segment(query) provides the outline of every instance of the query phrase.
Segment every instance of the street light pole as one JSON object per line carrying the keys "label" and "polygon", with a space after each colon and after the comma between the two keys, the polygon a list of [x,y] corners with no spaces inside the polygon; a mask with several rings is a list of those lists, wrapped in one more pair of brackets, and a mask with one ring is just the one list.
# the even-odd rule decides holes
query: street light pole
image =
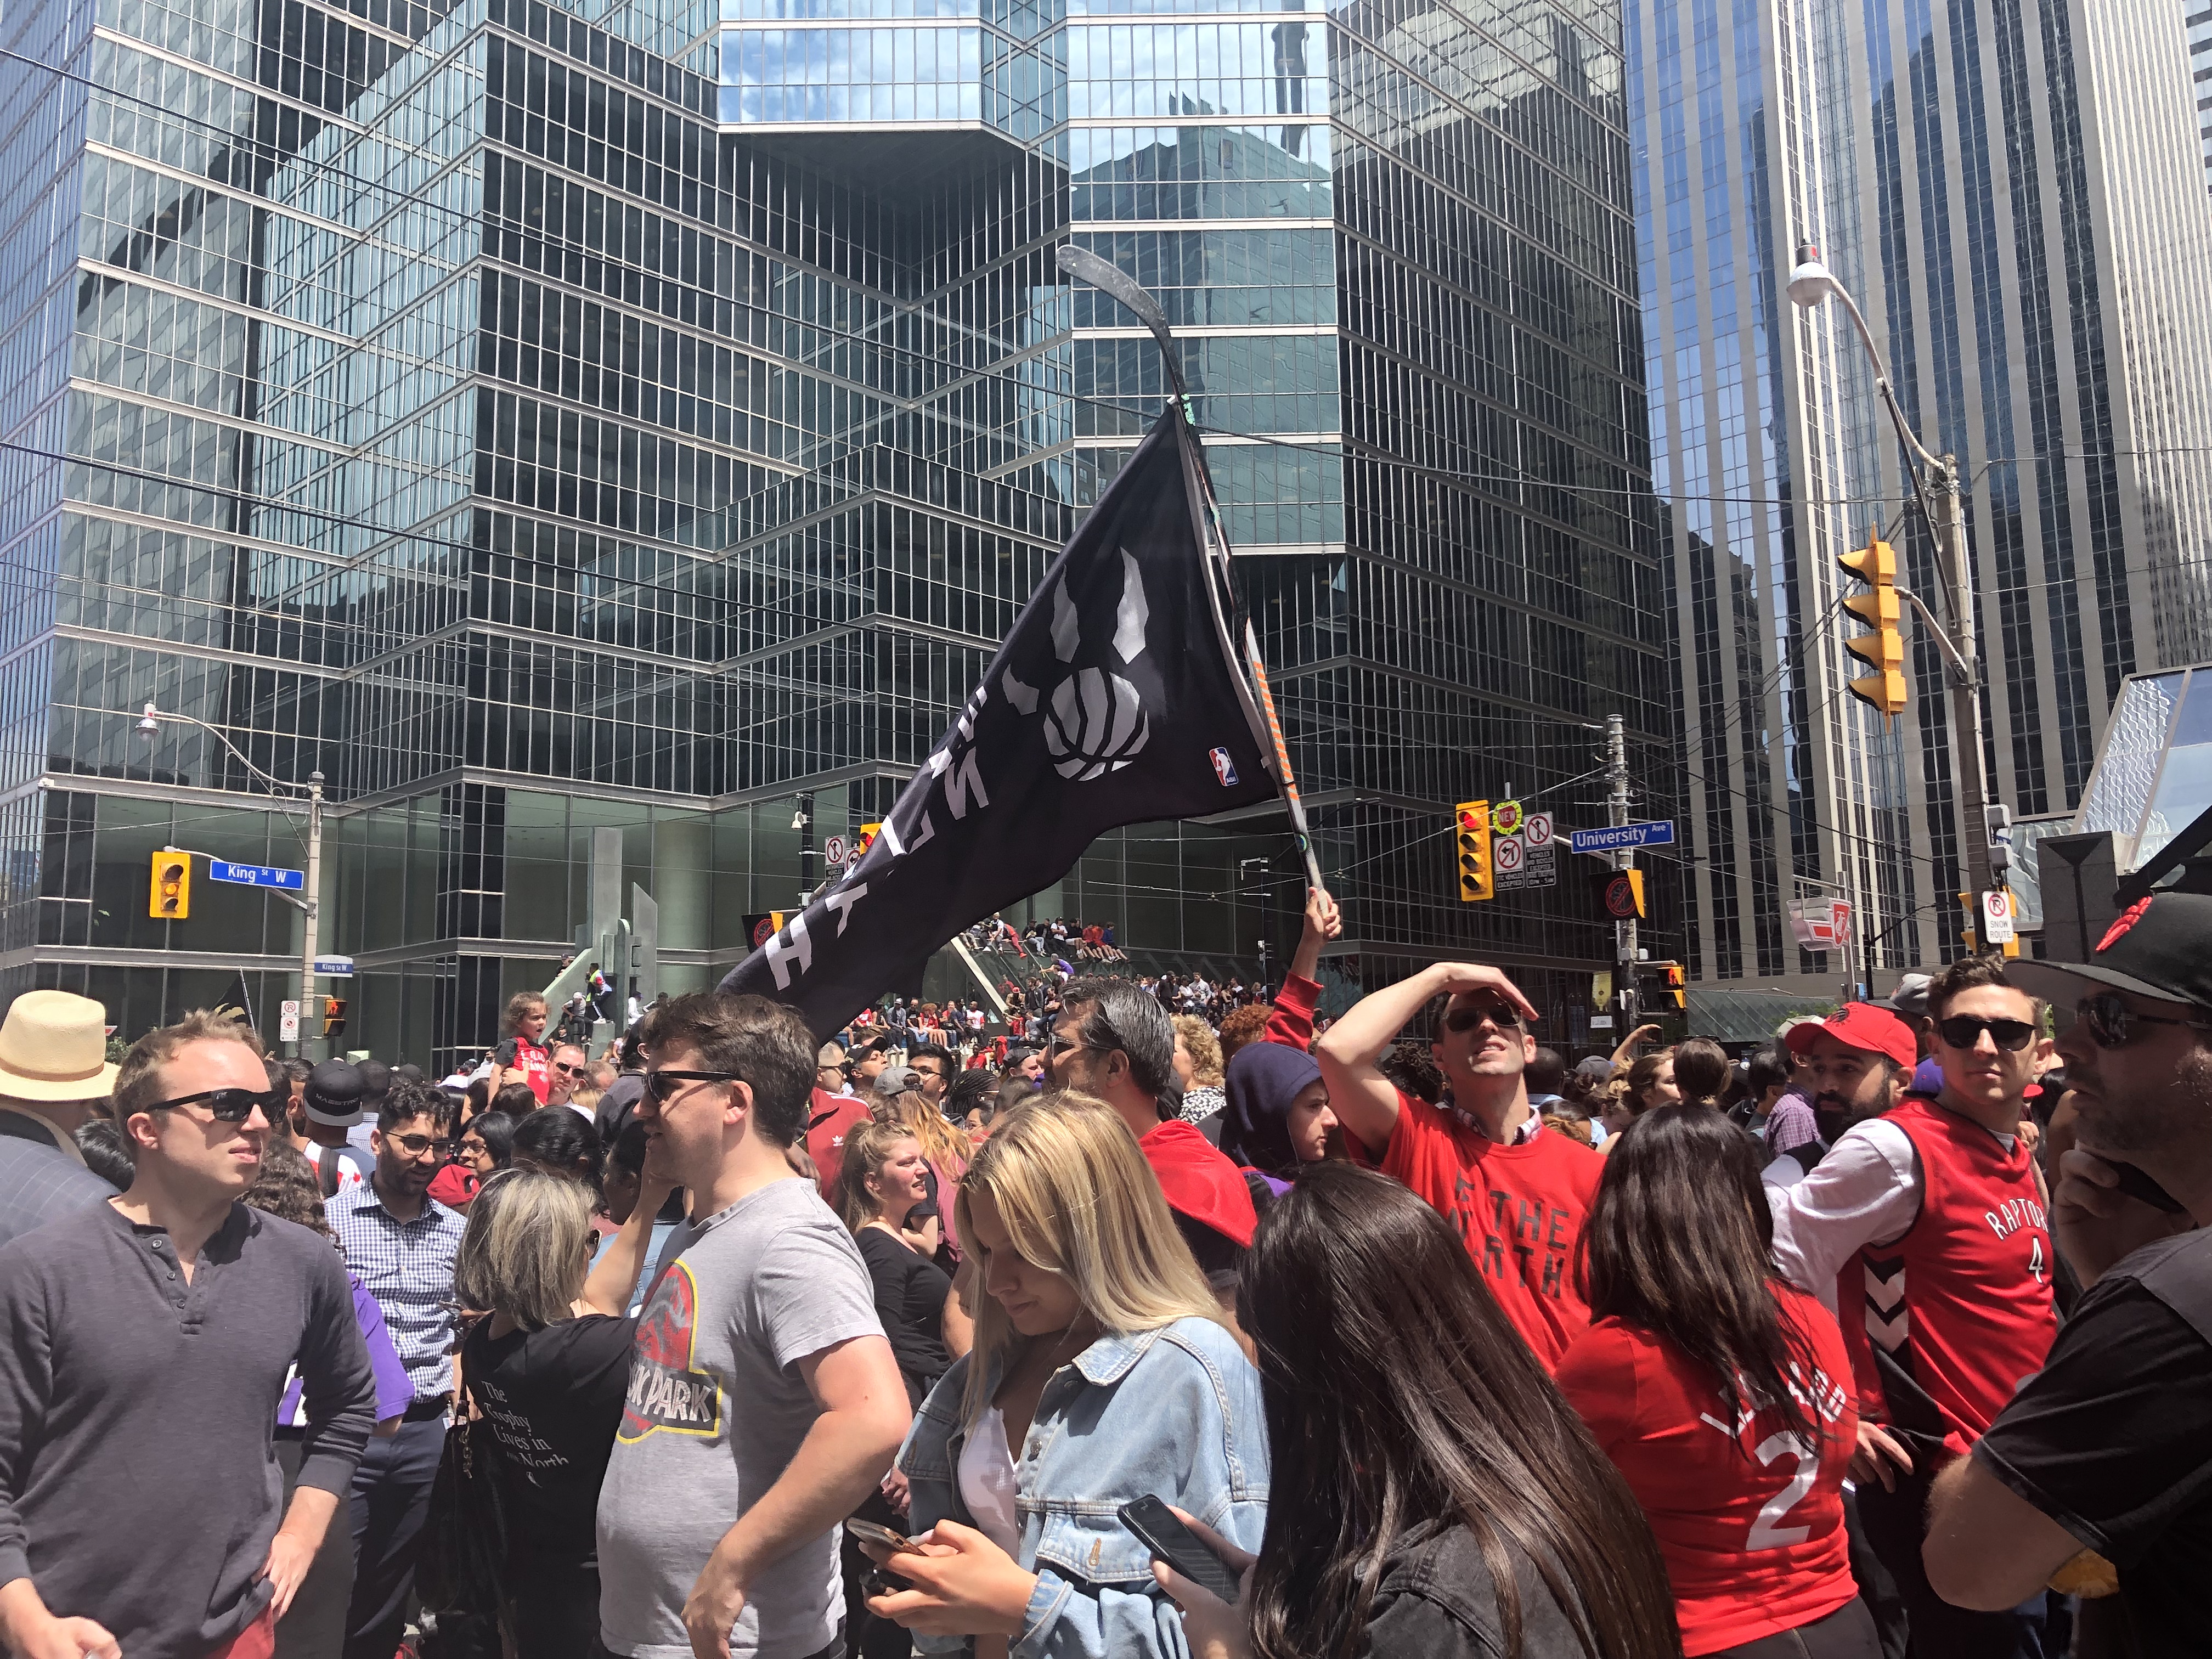
{"label": "street light pole", "polygon": [[1958,757],[1956,831],[1972,926],[1980,928],[1981,895],[1990,888],[1992,873],[1988,841],[1990,786],[1983,739],[1981,675],[1975,642],[1972,567],[1965,532],[1960,471],[1954,455],[1934,453],[1912,433],[1888,376],[1879,347],[1856,301],[1822,262],[1816,244],[1800,244],[1786,292],[1799,307],[1810,310],[1832,296],[1842,301],[1873,364],[1876,386],[1905,450],[1906,469],[1936,548],[1951,623],[1948,632],[1915,595],[1914,604],[1942,648],[1948,666],[1954,732]]}
{"label": "street light pole", "polygon": [[305,793],[307,808],[308,829],[304,891],[297,900],[276,889],[266,890],[295,905],[303,914],[303,922],[299,994],[300,1035],[296,1040],[299,1058],[310,1058],[308,1033],[315,980],[314,965],[319,949],[319,899],[320,878],[324,775],[319,769],[311,773],[306,787],[276,779],[253,764],[218,726],[189,714],[160,711],[153,702],[146,702],[136,727],[140,735],[150,739],[157,736],[163,721],[181,721],[211,733],[250,775],[262,782],[273,794],[281,792]]}

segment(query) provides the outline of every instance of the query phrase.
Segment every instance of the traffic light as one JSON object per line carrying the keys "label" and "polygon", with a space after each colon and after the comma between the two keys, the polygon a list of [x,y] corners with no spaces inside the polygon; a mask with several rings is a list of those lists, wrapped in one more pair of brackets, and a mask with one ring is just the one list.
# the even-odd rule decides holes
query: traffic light
{"label": "traffic light", "polygon": [[1644,871],[1632,868],[1620,871],[1598,871],[1595,884],[1602,908],[1607,917],[1617,921],[1642,920],[1645,915]]}
{"label": "traffic light", "polygon": [[1455,839],[1459,896],[1462,902],[1488,901],[1496,896],[1492,859],[1490,802],[1485,800],[1460,803],[1455,809]]}
{"label": "traffic light", "polygon": [[1877,672],[1849,682],[1850,691],[1887,717],[1905,712],[1908,694],[1903,670],[1904,653],[1899,626],[1901,616],[1899,599],[1895,587],[1896,563],[1893,548],[1870,531],[1869,544],[1838,556],[1841,565],[1856,579],[1869,585],[1869,592],[1850,595],[1844,600],[1844,607],[1869,623],[1875,631],[1846,640],[1846,648],[1874,666]]}
{"label": "traffic light", "polygon": [[162,850],[151,856],[149,894],[149,915],[159,920],[181,921],[188,918],[190,907],[191,855],[181,851]]}
{"label": "traffic light", "polygon": [[325,996],[322,1034],[326,1040],[343,1034],[345,1025],[346,1002],[340,998]]}
{"label": "traffic light", "polygon": [[1664,964],[1667,985],[1678,1010],[1686,1008],[1686,969],[1682,964],[1670,962]]}

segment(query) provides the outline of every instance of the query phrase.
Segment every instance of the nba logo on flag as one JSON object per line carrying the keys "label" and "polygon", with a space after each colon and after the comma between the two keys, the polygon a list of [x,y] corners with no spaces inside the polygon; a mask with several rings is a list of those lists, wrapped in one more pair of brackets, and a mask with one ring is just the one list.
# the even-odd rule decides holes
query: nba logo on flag
{"label": "nba logo on flag", "polygon": [[1227,749],[1217,747],[1210,750],[1210,757],[1213,768],[1223,787],[1233,787],[1238,783],[1238,775]]}

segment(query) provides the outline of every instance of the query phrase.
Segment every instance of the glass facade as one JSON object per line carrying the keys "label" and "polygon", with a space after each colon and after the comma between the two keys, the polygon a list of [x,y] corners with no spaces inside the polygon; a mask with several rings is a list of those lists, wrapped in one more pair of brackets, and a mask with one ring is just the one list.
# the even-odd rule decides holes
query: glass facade
{"label": "glass facade", "polygon": [[[146,855],[163,844],[296,866],[300,821],[257,795],[253,769],[329,783],[320,950],[356,957],[346,1043],[443,1060],[490,1040],[501,998],[548,980],[582,923],[592,831],[620,830],[625,874],[658,902],[665,988],[709,984],[744,951],[744,917],[789,905],[820,874],[820,840],[876,817],[951,719],[1056,549],[1139,437],[1165,390],[1156,351],[1132,316],[1057,272],[1053,251],[1070,239],[1129,270],[1166,305],[1328,872],[1347,908],[1338,994],[1442,954],[1511,963],[1582,1036],[1585,970],[1610,964],[1612,940],[1579,880],[1472,908],[1450,896],[1449,805],[1509,790],[1579,822],[1592,722],[1624,712],[1647,816],[1674,815],[1666,570],[1650,487],[1620,16],[1602,4],[1040,3],[975,0],[641,0],[559,6],[539,0],[208,0],[180,11],[143,0],[42,1],[8,12],[5,132],[0,311],[0,564],[12,592],[0,641],[0,988],[55,983],[100,994],[127,1035],[201,1000],[244,1000],[265,1024],[294,985],[295,913],[204,884],[190,921],[140,920]],[[1032,912],[1108,921],[1139,951],[1242,963],[1293,937],[1297,866],[1279,812],[1237,823],[1146,826],[1105,838]],[[149,744],[135,729],[144,702],[217,728],[170,722]]]}
{"label": "glass facade", "polygon": [[1897,548],[1901,583],[1932,599],[1948,589],[1873,385],[1867,356],[1839,306],[1800,312],[1780,290],[1795,245],[1811,240],[1863,307],[1914,431],[1962,463],[1984,694],[1984,744],[1994,793],[2022,819],[2069,813],[2081,800],[2113,701],[2126,674],[2206,655],[2212,462],[2202,451],[2212,384],[2194,341],[2212,337],[2212,310],[2181,264],[2212,226],[2190,165],[2174,37],[2131,14],[1971,0],[1632,0],[1626,20],[1656,485],[1667,508],[1683,657],[1678,697],[1700,868],[1685,908],[1690,952],[1701,977],[1833,984],[1841,967],[1784,944],[1772,897],[1832,892],[1855,901],[1864,961],[1889,971],[1957,954],[1956,757],[1944,664],[1928,631],[1907,621],[1909,708],[1891,729],[1844,690],[1865,668],[1841,647],[1862,626],[1844,613],[1834,556],[1881,527]]}

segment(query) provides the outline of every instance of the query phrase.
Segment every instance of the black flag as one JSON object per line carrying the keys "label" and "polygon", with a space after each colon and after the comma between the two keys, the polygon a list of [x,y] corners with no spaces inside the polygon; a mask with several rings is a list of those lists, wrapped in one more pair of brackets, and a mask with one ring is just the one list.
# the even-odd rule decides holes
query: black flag
{"label": "black flag", "polygon": [[817,1035],[833,1032],[894,986],[911,981],[932,953],[966,927],[1057,881],[1101,832],[1129,823],[1204,816],[1274,796],[1264,730],[1231,654],[1200,528],[1197,441],[1172,403],[1046,574],[953,726],[899,797],[864,857],[721,981],[720,990],[760,994],[798,1007]]}

